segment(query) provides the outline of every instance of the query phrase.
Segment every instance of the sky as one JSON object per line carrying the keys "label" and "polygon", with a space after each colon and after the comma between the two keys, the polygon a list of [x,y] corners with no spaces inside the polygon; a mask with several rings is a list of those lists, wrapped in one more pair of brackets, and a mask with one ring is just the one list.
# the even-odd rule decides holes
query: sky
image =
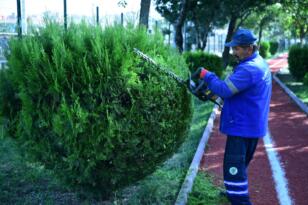
{"label": "sky", "polygon": [[[68,15],[94,16],[96,10],[96,6],[99,6],[100,10],[100,16],[109,15],[120,15],[122,11],[123,13],[130,12],[139,12],[140,8],[140,0],[126,0],[127,4],[125,8],[118,6],[118,0],[67,0],[67,9]],[[49,11],[54,12],[63,13],[63,0],[20,0],[25,1],[25,5],[26,15],[36,15],[41,14],[45,11]],[[13,13],[17,14],[16,9],[16,0],[0,0],[0,15],[4,15],[6,16]],[[153,3],[150,8],[150,16],[158,18],[161,18],[159,14],[155,10]]]}

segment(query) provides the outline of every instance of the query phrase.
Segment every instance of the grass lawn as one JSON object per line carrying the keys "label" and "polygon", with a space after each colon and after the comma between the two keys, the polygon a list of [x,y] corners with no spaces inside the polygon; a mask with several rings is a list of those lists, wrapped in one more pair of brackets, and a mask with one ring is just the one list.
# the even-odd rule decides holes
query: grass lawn
{"label": "grass lawn", "polygon": [[195,178],[193,189],[189,196],[187,205],[219,205],[228,204],[228,201],[226,197],[223,197],[219,196],[220,192],[224,188],[218,188],[213,185],[213,177],[204,172],[198,172],[196,179]]}
{"label": "grass lawn", "polygon": [[13,205],[23,204],[76,204],[77,200],[77,195],[66,190],[63,185],[54,178],[51,172],[38,164],[29,163],[22,157],[20,152],[13,139],[6,138],[0,140],[0,204],[15,204]]}
{"label": "grass lawn", "polygon": [[[186,175],[187,170],[191,162],[213,107],[212,103],[205,103],[195,100],[195,106],[193,118],[189,135],[186,140],[175,154],[155,171],[154,173],[143,180],[133,185],[115,193],[111,200],[107,201],[97,201],[93,199],[81,199],[78,194],[68,189],[55,178],[52,172],[46,169],[40,164],[31,163],[22,155],[13,139],[5,137],[0,135],[0,204],[95,204],[132,204],[136,205],[157,204],[173,204],[176,199],[177,194]],[[219,196],[213,193],[217,192],[218,188],[212,186],[211,181],[206,179],[205,181],[198,175],[196,183],[200,185],[200,179],[202,183],[201,191],[208,192],[208,197],[213,201],[220,201]],[[211,189],[204,189],[203,185]]]}
{"label": "grass lawn", "polygon": [[282,73],[277,74],[277,76],[293,93],[299,98],[307,105],[308,105],[308,86],[304,85],[303,84],[303,83],[293,78],[288,69],[285,69],[280,72]]}

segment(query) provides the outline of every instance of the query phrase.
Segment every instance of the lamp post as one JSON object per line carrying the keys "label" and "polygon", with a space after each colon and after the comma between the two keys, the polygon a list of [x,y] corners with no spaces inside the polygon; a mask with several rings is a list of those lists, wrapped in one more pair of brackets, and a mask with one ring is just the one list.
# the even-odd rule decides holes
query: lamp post
{"label": "lamp post", "polygon": [[21,4],[20,0],[17,0],[17,29],[18,37],[20,37],[21,39],[22,34],[21,19]]}
{"label": "lamp post", "polygon": [[27,19],[26,15],[25,2],[27,0],[21,0],[21,20],[22,34],[27,34]]}
{"label": "lamp post", "polygon": [[98,26],[99,24],[99,6],[97,6],[96,9],[96,20]]}
{"label": "lamp post", "polygon": [[64,0],[64,27],[66,31],[67,29],[67,2],[68,1]]}

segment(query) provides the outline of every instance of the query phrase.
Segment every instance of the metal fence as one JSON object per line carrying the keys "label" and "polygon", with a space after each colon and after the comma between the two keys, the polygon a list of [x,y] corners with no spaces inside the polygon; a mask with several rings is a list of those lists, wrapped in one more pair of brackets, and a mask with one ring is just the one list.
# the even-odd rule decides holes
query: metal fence
{"label": "metal fence", "polygon": [[8,43],[10,38],[15,35],[17,34],[11,33],[0,33],[0,68],[4,68],[5,67],[7,62],[5,57],[5,53],[8,49],[9,47]]}

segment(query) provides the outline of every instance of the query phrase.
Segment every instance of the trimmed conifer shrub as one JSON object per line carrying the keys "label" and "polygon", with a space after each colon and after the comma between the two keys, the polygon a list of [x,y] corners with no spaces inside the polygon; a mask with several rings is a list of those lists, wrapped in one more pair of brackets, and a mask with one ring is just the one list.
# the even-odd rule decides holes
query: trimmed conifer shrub
{"label": "trimmed conifer shrub", "polygon": [[193,72],[200,67],[203,67],[211,71],[216,73],[219,76],[221,76],[223,72],[223,68],[222,59],[218,56],[213,54],[207,53],[200,51],[197,51],[193,52],[185,52],[184,55],[186,62],[189,66],[190,71]]}
{"label": "trimmed conifer shrub", "polygon": [[298,80],[303,81],[303,79],[306,73],[308,73],[308,61],[307,63],[308,55],[308,47],[307,45],[303,46],[299,45],[293,45],[289,50],[289,54],[288,59],[289,69],[292,75]]}
{"label": "trimmed conifer shrub", "polygon": [[304,77],[303,81],[304,85],[308,86],[308,72],[307,72]]}
{"label": "trimmed conifer shrub", "polygon": [[278,50],[279,44],[277,41],[271,41],[269,42],[270,46],[270,54],[272,55],[276,54]]}
{"label": "trimmed conifer shrub", "polygon": [[[30,36],[25,36],[21,39],[11,39],[10,44],[10,51],[8,55],[8,73],[4,76],[9,82],[1,86],[2,93],[8,86],[13,93],[0,97],[7,99],[1,110],[1,115],[9,120],[10,135],[14,136],[26,152],[33,160],[41,162],[45,167],[54,171],[58,177],[71,187],[82,192],[93,194],[98,197],[106,198],[115,190],[123,187],[143,178],[154,171],[157,166],[170,157],[183,141],[188,131],[191,118],[191,97],[185,88],[180,86],[173,80],[155,70],[132,52],[135,47],[154,57],[158,61],[180,76],[184,77],[188,75],[184,59],[174,50],[164,45],[162,36],[158,34],[149,36],[144,29],[139,28],[116,26],[102,28],[85,24],[71,24],[66,32],[61,26],[53,22],[47,22],[45,27]],[[4,112],[8,105],[10,112]]]}
{"label": "trimmed conifer shrub", "polygon": [[262,42],[261,42],[259,50],[260,54],[263,58],[268,58],[270,55],[270,43],[266,41]]}

